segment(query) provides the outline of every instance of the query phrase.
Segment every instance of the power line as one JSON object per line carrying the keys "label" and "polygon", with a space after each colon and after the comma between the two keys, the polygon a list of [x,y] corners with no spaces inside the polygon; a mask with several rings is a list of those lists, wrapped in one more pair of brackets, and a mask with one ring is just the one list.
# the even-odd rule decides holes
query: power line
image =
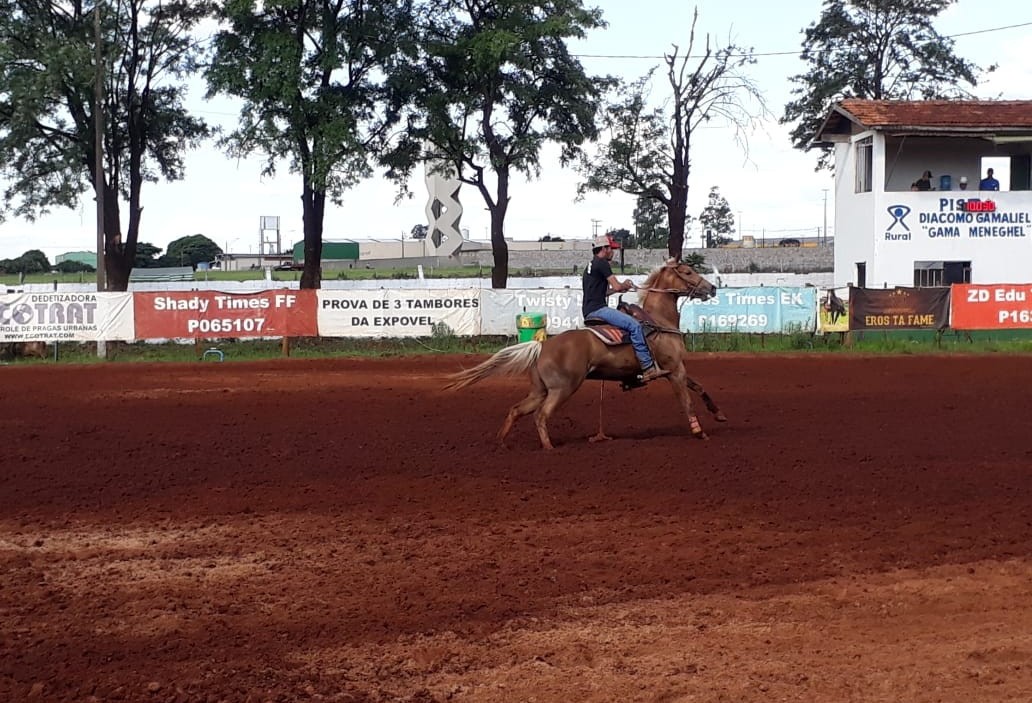
{"label": "power line", "polygon": [[[661,55],[625,54],[621,55],[615,54],[573,54],[576,58],[599,59],[627,59],[662,60],[667,57]],[[992,33],[1025,27],[1032,26],[1032,21],[1022,23],[953,34],[944,37],[950,39],[974,35]],[[761,52],[731,54],[732,57],[761,57],[796,56],[801,52],[798,50]],[[702,59],[705,55],[690,55],[682,58]]]}

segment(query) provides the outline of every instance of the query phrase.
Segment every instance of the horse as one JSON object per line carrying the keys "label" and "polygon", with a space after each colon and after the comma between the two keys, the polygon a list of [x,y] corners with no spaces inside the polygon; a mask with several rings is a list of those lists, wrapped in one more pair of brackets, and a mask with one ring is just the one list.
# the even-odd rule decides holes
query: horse
{"label": "horse", "polygon": [[823,308],[828,314],[832,324],[836,323],[839,317],[845,314],[846,310],[844,302],[838,297],[833,289],[828,289],[827,295],[823,302]]}
{"label": "horse", "polygon": [[[459,390],[492,376],[512,376],[529,373],[530,389],[527,396],[511,408],[497,436],[502,446],[515,423],[522,416],[536,412],[535,424],[543,450],[554,449],[547,428],[548,419],[587,379],[620,381],[626,389],[640,386],[640,364],[628,341],[612,345],[587,328],[567,331],[541,341],[530,341],[506,347],[478,365],[449,376],[445,390]],[[714,286],[686,263],[671,259],[650,273],[639,290],[639,304],[646,316],[646,327],[654,331],[648,338],[653,356],[660,367],[672,371],[666,377],[686,414],[692,435],[700,439],[708,439],[694,410],[690,391],[697,394],[717,421],[723,422],[727,419],[705,390],[687,375],[687,352],[679,325],[678,298],[707,299],[716,293]],[[598,439],[607,439],[600,430]]]}

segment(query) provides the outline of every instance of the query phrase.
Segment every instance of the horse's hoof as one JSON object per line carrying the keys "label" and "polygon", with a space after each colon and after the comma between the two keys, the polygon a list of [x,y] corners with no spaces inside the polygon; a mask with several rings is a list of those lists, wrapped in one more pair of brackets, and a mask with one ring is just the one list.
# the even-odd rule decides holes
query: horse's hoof
{"label": "horse's hoof", "polygon": [[605,441],[609,441],[613,440],[613,438],[601,432],[595,435],[588,438],[589,443],[595,443]]}
{"label": "horse's hoof", "polygon": [[714,417],[716,421],[723,422],[727,422],[727,417],[725,416],[723,412],[718,412]]}
{"label": "horse's hoof", "polygon": [[704,432],[700,432],[693,435],[698,439],[703,440],[709,440],[709,436]]}

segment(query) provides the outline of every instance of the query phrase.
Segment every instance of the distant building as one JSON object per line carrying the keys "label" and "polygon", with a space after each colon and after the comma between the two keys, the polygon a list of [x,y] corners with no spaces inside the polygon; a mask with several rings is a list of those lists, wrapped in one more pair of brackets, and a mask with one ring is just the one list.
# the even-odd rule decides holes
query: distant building
{"label": "distant building", "polygon": [[[947,286],[953,283],[1024,283],[1032,281],[1028,263],[1032,257],[1032,101],[937,100],[907,101],[847,99],[833,105],[814,138],[815,143],[835,146],[835,284],[865,287],[919,286]],[[1001,182],[996,190],[980,189],[980,180],[993,165]]]}
{"label": "distant building", "polygon": [[93,267],[97,266],[97,256],[95,252],[83,251],[62,253],[55,257],[54,264],[59,264],[65,261],[73,261]]}

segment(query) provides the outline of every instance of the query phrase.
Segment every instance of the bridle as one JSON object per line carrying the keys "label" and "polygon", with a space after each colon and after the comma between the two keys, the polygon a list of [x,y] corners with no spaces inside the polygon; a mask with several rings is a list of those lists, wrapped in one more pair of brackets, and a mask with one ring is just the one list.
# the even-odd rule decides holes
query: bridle
{"label": "bridle", "polygon": [[663,268],[673,269],[673,273],[685,284],[685,289],[675,288],[637,287],[637,289],[643,291],[665,293],[671,293],[678,297],[692,297],[704,279],[697,274],[699,281],[693,283],[688,275],[681,272],[679,269],[683,263],[672,263],[670,264],[664,264]]}

